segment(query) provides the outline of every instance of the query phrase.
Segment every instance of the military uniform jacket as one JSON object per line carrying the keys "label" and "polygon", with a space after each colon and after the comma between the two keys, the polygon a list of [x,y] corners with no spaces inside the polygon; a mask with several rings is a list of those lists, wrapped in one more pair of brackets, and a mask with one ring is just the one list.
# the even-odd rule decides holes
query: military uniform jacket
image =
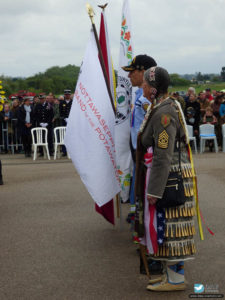
{"label": "military uniform jacket", "polygon": [[48,123],[48,126],[50,126],[52,125],[52,121],[54,116],[52,107],[46,102],[44,104],[38,103],[35,107],[34,111],[35,119],[37,122],[37,126],[40,126],[40,123]]}
{"label": "military uniform jacket", "polygon": [[71,99],[68,103],[66,102],[68,101],[64,100],[60,102],[59,107],[60,118],[64,119],[69,117],[69,115],[71,108],[72,104],[72,100]]}
{"label": "military uniform jacket", "polygon": [[168,98],[152,111],[152,117],[151,114],[147,124],[142,134],[141,139],[141,144],[146,150],[153,145],[154,150],[152,166],[148,186],[148,194],[161,199],[166,185],[172,161],[174,154],[177,156],[174,152],[176,144],[175,143],[178,136],[178,132],[180,132],[181,139],[185,135],[179,119],[177,108],[173,99]]}

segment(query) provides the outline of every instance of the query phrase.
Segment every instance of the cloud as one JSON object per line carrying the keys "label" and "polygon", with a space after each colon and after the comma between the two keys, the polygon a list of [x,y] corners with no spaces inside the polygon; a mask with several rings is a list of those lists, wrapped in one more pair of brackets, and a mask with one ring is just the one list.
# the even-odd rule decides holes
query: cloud
{"label": "cloud", "polygon": [[[158,64],[167,68],[169,72],[190,73],[197,71],[213,73],[219,73],[225,62],[225,36],[223,32],[225,25],[224,13],[225,9],[225,2],[221,0],[169,0],[142,0],[136,1],[130,0],[130,4],[132,24],[133,46],[135,54],[146,53],[153,56],[157,60]],[[0,18],[0,38],[1,42],[0,55],[0,74],[15,76],[30,76],[54,65],[62,66],[68,64],[80,65],[88,39],[91,25],[85,7],[86,1],[64,0],[31,0],[8,0],[1,3]],[[122,11],[122,0],[110,0],[106,10],[112,55],[115,67],[118,68],[120,28]],[[96,13],[95,19],[97,29],[99,28],[100,10],[97,6],[98,0],[89,1]]]}

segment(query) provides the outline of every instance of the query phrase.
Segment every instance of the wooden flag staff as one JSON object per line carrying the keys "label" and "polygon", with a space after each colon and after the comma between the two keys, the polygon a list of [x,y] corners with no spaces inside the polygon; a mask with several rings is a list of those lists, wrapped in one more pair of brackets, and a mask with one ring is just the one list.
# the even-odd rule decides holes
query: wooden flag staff
{"label": "wooden flag staff", "polygon": [[110,99],[111,104],[115,115],[116,113],[116,111],[112,95],[110,88],[109,79],[108,81],[107,73],[105,65],[101,48],[98,37],[94,21],[94,13],[95,15],[93,8],[87,2],[86,7],[87,11],[89,16],[91,20],[93,30],[97,46],[99,54],[99,58],[103,72],[105,81],[106,83],[107,88]]}
{"label": "wooden flag staff", "polygon": [[[93,30],[97,46],[99,54],[99,58],[101,65],[104,77],[106,84],[107,89],[112,107],[115,115],[116,115],[116,111],[112,95],[110,88],[110,85],[105,65],[101,48],[98,37],[94,21],[94,16],[95,14],[93,9],[90,4],[87,3],[86,6],[87,11],[89,16],[91,20]],[[120,196],[116,195],[116,200],[117,214],[117,218],[120,218],[120,208],[119,197]],[[104,10],[107,5],[107,4],[102,7],[103,6],[99,6]]]}

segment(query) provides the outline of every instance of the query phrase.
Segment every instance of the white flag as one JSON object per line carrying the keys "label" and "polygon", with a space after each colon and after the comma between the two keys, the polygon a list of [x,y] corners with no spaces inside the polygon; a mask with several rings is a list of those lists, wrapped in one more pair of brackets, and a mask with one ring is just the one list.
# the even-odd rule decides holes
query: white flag
{"label": "white flag", "polygon": [[123,4],[122,17],[121,31],[120,46],[120,53],[118,73],[117,100],[117,111],[115,132],[117,160],[117,166],[119,171],[121,183],[121,197],[123,202],[127,201],[129,197],[131,170],[131,155],[129,141],[130,143],[130,114],[132,98],[132,87],[130,81],[128,77],[128,72],[126,72],[120,67],[130,65],[132,58],[131,30],[129,5],[128,0],[125,0]]}
{"label": "white flag", "polygon": [[74,165],[87,189],[98,206],[102,206],[112,199],[120,190],[119,178],[115,158],[115,143],[114,138],[115,116],[110,101],[98,55],[98,51],[93,32],[91,32],[91,36],[86,51],[80,71],[80,73],[74,95],[73,102],[67,126],[65,141],[66,146]]}

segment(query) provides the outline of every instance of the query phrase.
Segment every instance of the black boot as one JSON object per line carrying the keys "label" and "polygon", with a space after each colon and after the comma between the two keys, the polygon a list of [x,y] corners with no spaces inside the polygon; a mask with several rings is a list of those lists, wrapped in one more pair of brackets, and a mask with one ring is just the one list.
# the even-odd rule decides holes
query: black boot
{"label": "black boot", "polygon": [[[161,262],[162,261],[156,261],[151,259],[147,259],[148,264],[148,268],[151,275],[158,275],[163,273],[163,266]],[[146,271],[145,268],[141,255],[140,256],[140,274],[142,274],[146,275]]]}

